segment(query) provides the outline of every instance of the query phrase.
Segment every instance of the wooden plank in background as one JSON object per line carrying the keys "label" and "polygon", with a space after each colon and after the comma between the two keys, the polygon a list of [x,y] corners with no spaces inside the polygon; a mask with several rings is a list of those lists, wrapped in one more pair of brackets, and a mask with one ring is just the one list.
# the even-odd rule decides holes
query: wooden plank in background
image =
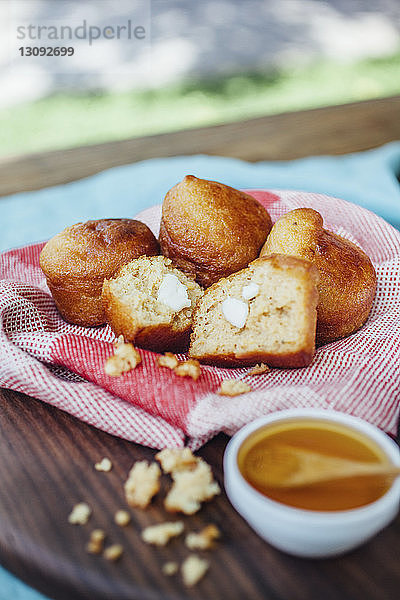
{"label": "wooden plank in background", "polygon": [[202,153],[234,157],[250,161],[269,160],[288,160],[311,155],[331,154],[335,155],[366,150],[400,138],[400,96],[296,112],[286,113],[215,126],[131,139],[75,148],[0,159],[0,196],[65,183],[88,176],[109,168],[151,158]]}

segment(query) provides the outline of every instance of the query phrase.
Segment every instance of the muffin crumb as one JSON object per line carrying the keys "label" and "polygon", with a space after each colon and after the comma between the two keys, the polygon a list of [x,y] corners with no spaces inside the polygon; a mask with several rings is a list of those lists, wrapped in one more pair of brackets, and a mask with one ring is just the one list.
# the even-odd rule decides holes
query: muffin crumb
{"label": "muffin crumb", "polygon": [[197,584],[202,578],[206,573],[209,567],[209,561],[205,560],[194,554],[190,554],[185,560],[182,564],[181,569],[183,581],[187,587],[191,587]]}
{"label": "muffin crumb", "polygon": [[177,573],[179,568],[179,566],[177,562],[173,561],[168,561],[170,562],[166,562],[162,567],[162,570],[163,574],[167,576],[171,576]]}
{"label": "muffin crumb", "polygon": [[160,546],[164,546],[168,543],[171,538],[179,536],[184,530],[184,525],[182,521],[178,521],[176,522],[167,522],[145,528],[142,532],[141,536],[144,541],[149,544]]}
{"label": "muffin crumb", "polygon": [[228,379],[222,381],[218,390],[217,391],[218,394],[221,395],[233,397],[239,395],[250,392],[252,389],[250,385],[243,381],[239,380],[232,379]]}
{"label": "muffin crumb", "polygon": [[123,527],[127,526],[130,522],[131,520],[131,516],[128,511],[124,510],[121,509],[116,512],[114,516],[114,522],[118,525],[122,527]]}
{"label": "muffin crumb", "polygon": [[129,506],[143,508],[147,507],[153,497],[160,489],[160,480],[161,471],[158,465],[155,463],[150,464],[146,461],[137,461],[133,466],[124,485],[125,497]]}
{"label": "muffin crumb", "polygon": [[215,546],[215,542],[220,536],[220,532],[216,525],[210,524],[205,527],[198,533],[192,532],[188,533],[186,537],[185,542],[186,546],[191,550],[207,550],[212,548]]}
{"label": "muffin crumb", "polygon": [[156,454],[155,457],[160,463],[164,473],[171,473],[177,470],[189,469],[195,466],[199,460],[187,446],[183,448],[166,448]]}
{"label": "muffin crumb", "polygon": [[248,373],[250,375],[258,375],[266,373],[270,371],[270,370],[269,366],[264,363],[258,363],[260,364],[256,364]]}
{"label": "muffin crumb", "polygon": [[86,547],[87,552],[93,554],[99,554],[103,551],[103,547],[105,538],[105,532],[100,529],[94,529],[91,533],[88,543]]}
{"label": "muffin crumb", "polygon": [[110,376],[115,377],[121,376],[122,374],[130,371],[138,366],[141,362],[141,357],[138,350],[130,343],[125,343],[122,335],[120,335],[115,343],[115,347],[114,354],[108,358],[105,364],[105,373]]}
{"label": "muffin crumb", "polygon": [[88,521],[90,517],[92,511],[88,504],[84,502],[82,502],[75,505],[73,509],[68,518],[68,522],[72,524],[85,525]]}
{"label": "muffin crumb", "polygon": [[172,353],[170,352],[166,352],[166,353],[158,357],[157,358],[157,364],[161,367],[163,367],[168,368],[172,370],[179,365],[179,361],[176,356]]}
{"label": "muffin crumb", "polygon": [[100,461],[94,464],[94,466],[95,470],[103,472],[109,472],[112,468],[112,463],[110,459],[105,457]]}
{"label": "muffin crumb", "polygon": [[199,458],[197,465],[192,470],[177,470],[172,473],[173,480],[173,484],[166,497],[164,503],[166,510],[170,512],[182,512],[185,514],[195,514],[200,508],[202,502],[210,499],[214,496],[220,493],[220,488],[217,482],[213,480],[213,475],[210,466]]}
{"label": "muffin crumb", "polygon": [[113,562],[119,559],[123,553],[123,546],[119,544],[112,544],[104,550],[103,555],[106,560]]}
{"label": "muffin crumb", "polygon": [[200,377],[201,371],[200,363],[196,360],[192,359],[188,359],[190,360],[180,362],[174,369],[175,374],[182,377],[191,377],[195,382]]}

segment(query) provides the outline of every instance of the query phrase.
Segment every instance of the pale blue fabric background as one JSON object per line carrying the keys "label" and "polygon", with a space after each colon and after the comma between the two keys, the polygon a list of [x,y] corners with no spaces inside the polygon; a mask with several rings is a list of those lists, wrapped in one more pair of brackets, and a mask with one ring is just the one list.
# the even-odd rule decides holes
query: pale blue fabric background
{"label": "pale blue fabric background", "polygon": [[313,157],[287,162],[267,162],[249,163],[234,159],[200,155],[149,160],[108,170],[89,178],[61,186],[0,198],[0,217],[1,227],[0,250],[48,238],[68,225],[76,222],[104,217],[131,217],[142,208],[161,202],[167,190],[187,174],[192,174],[202,178],[215,179],[237,188],[260,188],[293,189],[325,193],[357,203],[377,213],[395,226],[400,227],[400,187],[395,174],[400,172],[400,141],[368,152],[337,157]]}
{"label": "pale blue fabric background", "polygon": [[[359,204],[375,212],[400,230],[400,186],[396,176],[400,171],[400,142],[396,142],[368,152],[337,157],[314,157],[288,162],[270,162],[248,163],[234,159],[201,155],[149,160],[109,170],[87,179],[62,186],[0,198],[0,250],[47,239],[68,225],[80,221],[105,217],[132,217],[141,209],[161,202],[167,190],[187,174],[219,181],[238,188],[292,189],[325,193]],[[44,600],[44,597],[22,583],[0,567],[0,600]]]}

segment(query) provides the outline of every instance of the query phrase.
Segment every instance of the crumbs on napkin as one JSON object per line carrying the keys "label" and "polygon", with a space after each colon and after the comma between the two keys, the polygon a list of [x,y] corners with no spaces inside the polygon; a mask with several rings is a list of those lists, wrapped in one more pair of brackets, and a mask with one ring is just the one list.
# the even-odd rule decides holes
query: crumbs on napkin
{"label": "crumbs on napkin", "polygon": [[233,397],[239,395],[250,392],[252,389],[250,385],[243,381],[239,380],[232,379],[228,379],[222,381],[218,390],[217,391],[218,394],[221,395]]}
{"label": "crumbs on napkin", "polygon": [[191,377],[195,382],[200,377],[201,373],[201,367],[200,362],[194,359],[190,359],[185,361],[179,361],[175,355],[170,352],[166,352],[164,355],[157,357],[157,364],[161,367],[167,368],[173,370],[176,375],[182,377]]}
{"label": "crumbs on napkin", "polygon": [[141,357],[139,352],[131,343],[125,343],[122,335],[120,335],[115,343],[115,347],[114,354],[112,355],[106,360],[104,368],[106,374],[113,377],[117,377],[137,367],[141,362]]}
{"label": "crumbs on napkin", "polygon": [[270,371],[271,370],[269,366],[264,363],[259,363],[252,367],[251,369],[248,373],[248,375],[258,375],[266,373]]}

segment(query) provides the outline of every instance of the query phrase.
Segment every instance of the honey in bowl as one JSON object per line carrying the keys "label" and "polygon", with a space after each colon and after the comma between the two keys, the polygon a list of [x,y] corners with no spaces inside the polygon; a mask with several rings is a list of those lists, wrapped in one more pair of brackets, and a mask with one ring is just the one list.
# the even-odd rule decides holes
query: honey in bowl
{"label": "honey in bowl", "polygon": [[271,499],[296,508],[318,511],[336,511],[353,509],[373,502],[383,495],[391,485],[384,476],[357,477],[321,482],[308,486],[292,488],[271,487],[263,482],[263,474],[268,467],[262,457],[282,445],[316,452],[334,457],[383,465],[390,465],[391,463],[384,451],[374,441],[355,429],[331,421],[308,419],[285,420],[263,427],[251,434],[241,445],[238,455],[239,470],[248,483],[261,493]]}

